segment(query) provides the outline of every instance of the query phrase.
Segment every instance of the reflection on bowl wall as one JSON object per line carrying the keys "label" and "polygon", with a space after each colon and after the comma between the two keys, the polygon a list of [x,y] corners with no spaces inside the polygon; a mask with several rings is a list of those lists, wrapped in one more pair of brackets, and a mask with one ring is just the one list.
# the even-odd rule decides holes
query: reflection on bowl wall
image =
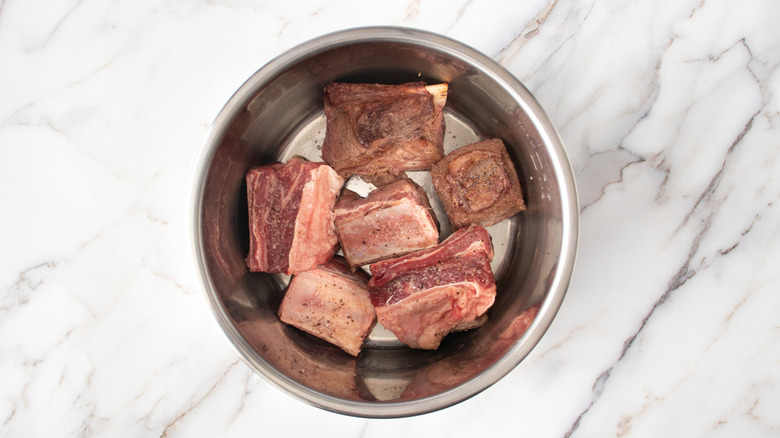
{"label": "reflection on bowl wall", "polygon": [[[560,139],[537,102],[513,76],[483,54],[450,39],[418,30],[385,27],[355,29],[326,35],[289,50],[260,69],[231,98],[211,126],[198,166],[193,201],[193,229],[196,259],[204,289],[218,321],[238,355],[257,373],[297,398],[324,409],[357,416],[380,417],[409,416],[444,408],[481,392],[512,370],[536,345],[552,321],[564,296],[574,264],[578,229],[578,205],[572,172]],[[324,133],[323,86],[330,82],[401,83],[422,80],[429,83],[448,82],[450,91],[445,109],[445,151],[482,138],[502,138],[518,171],[528,210],[489,228],[497,254],[493,263],[498,293],[487,323],[479,329],[448,335],[437,351],[412,350],[387,337],[380,329],[372,333],[358,358],[349,356],[336,347],[280,322],[276,314],[289,278],[279,274],[251,273],[245,266],[248,238],[245,174],[250,167],[302,155],[317,162]],[[432,192],[428,172],[409,172],[428,192],[446,235],[450,229]]]}

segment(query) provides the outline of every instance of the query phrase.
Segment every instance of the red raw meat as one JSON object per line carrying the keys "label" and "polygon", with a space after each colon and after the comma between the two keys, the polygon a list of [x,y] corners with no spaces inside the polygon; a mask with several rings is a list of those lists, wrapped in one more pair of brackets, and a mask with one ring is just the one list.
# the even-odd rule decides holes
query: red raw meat
{"label": "red raw meat", "polygon": [[333,169],[323,163],[310,162],[296,157],[284,164],[278,163],[256,167],[249,170],[246,176],[248,201],[250,242],[246,263],[251,271],[262,272],[293,274],[312,268],[329,260],[337,250],[338,241],[335,229],[333,208],[344,181]]}
{"label": "red raw meat", "polygon": [[421,82],[399,85],[331,83],[324,88],[324,100],[326,119],[326,135],[322,148],[322,159],[346,179],[355,173],[367,181],[380,186],[398,179],[405,170],[428,170],[443,157],[444,116],[442,110],[446,101],[448,84],[439,84],[427,86]]}
{"label": "red raw meat", "polygon": [[361,271],[353,273],[342,257],[336,256],[329,261],[313,269],[302,272],[293,277],[278,311],[279,318],[285,322],[335,345],[352,355],[357,356],[366,337],[376,323],[376,315],[366,286],[367,276]]}
{"label": "red raw meat", "polygon": [[369,290],[380,323],[410,347],[424,349],[437,349],[444,336],[453,331],[473,328],[484,322],[483,316],[495,300],[496,287],[490,263],[494,254],[490,236],[482,226],[474,225],[457,231],[439,245],[398,258],[382,261],[371,265],[372,278],[369,283]]}
{"label": "red raw meat", "polygon": [[335,207],[335,223],[342,250],[347,261],[353,267],[371,263],[393,257],[397,257],[438,244],[439,238],[437,223],[426,194],[420,186],[407,178],[372,191],[367,197],[361,198],[349,190],[345,190]]}
{"label": "red raw meat", "polygon": [[490,139],[464,146],[451,152],[433,167],[431,174],[434,187],[448,217],[453,230],[472,224],[489,226],[526,209],[517,173],[504,144],[500,139]]}

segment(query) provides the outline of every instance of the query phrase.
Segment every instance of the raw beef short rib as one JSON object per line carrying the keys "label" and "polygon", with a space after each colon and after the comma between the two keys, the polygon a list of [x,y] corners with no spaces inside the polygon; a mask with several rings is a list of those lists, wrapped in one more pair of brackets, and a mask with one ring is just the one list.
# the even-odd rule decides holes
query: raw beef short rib
{"label": "raw beef short rib", "polygon": [[437,244],[439,237],[437,222],[425,192],[420,186],[407,178],[372,191],[366,198],[361,198],[353,192],[345,190],[335,207],[335,224],[342,250],[348,263],[353,267],[407,254],[411,252],[429,247]]}
{"label": "raw beef short rib", "polygon": [[335,345],[356,357],[360,351],[365,338],[376,323],[376,315],[366,286],[367,276],[361,270],[353,274],[350,268],[341,257],[336,256],[329,261],[313,269],[302,272],[293,277],[283,299],[278,312],[280,319],[285,322]]}
{"label": "raw beef short rib", "polygon": [[322,147],[322,159],[346,179],[355,174],[360,175],[363,179],[376,185],[383,185],[398,179],[405,170],[427,170],[443,157],[444,118],[442,110],[446,101],[448,84],[439,84],[427,86],[421,82],[399,85],[332,83],[324,88],[324,102],[326,118],[326,135]]}
{"label": "raw beef short rib", "polygon": [[451,152],[433,167],[431,174],[434,187],[448,217],[452,228],[456,229],[472,224],[489,226],[526,209],[516,170],[506,150],[504,143],[499,139],[490,139],[464,146]]}
{"label": "raw beef short rib", "polygon": [[253,168],[248,171],[246,176],[249,217],[249,252],[245,261],[251,271],[261,272],[293,274],[312,268],[329,260],[337,250],[338,241],[335,229],[333,208],[344,181],[333,169],[323,163],[310,162],[297,157],[289,160],[287,164],[276,163]]}
{"label": "raw beef short rib", "polygon": [[482,226],[474,225],[457,231],[439,245],[397,258],[379,262],[371,265],[372,278],[369,282],[369,289],[379,322],[400,340],[412,348],[427,349],[436,349],[447,334],[453,331],[473,328],[484,322],[484,314],[495,301],[496,287],[490,264],[493,256],[493,249],[490,236]]}

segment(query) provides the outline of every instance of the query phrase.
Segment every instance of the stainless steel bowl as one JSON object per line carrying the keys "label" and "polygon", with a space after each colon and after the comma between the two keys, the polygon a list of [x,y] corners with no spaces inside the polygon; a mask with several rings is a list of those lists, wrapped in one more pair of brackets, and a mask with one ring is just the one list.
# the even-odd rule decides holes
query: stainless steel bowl
{"label": "stainless steel bowl", "polygon": [[[262,67],[239,88],[216,118],[208,134],[197,168],[192,210],[196,259],[202,284],[215,315],[239,357],[256,372],[286,392],[313,405],[339,413],[370,417],[395,417],[415,415],[447,407],[475,395],[501,379],[527,356],[549,327],[563,299],[574,264],[578,231],[578,205],[574,179],[562,142],[538,103],[516,78],[486,56],[462,44],[442,36],[411,29],[379,27],[355,29],[328,34],[291,49]],[[352,358],[330,345],[280,322],[276,314],[289,277],[248,272],[243,261],[248,247],[245,171],[256,164],[285,160],[295,154],[320,161],[319,149],[324,135],[323,86],[332,81],[399,83],[419,80],[451,84],[446,107],[446,151],[481,138],[503,138],[516,165],[525,194],[528,210],[490,228],[496,254],[493,264],[499,293],[485,326],[472,331],[449,335],[437,351],[410,350],[379,328],[372,332],[360,357]],[[446,235],[449,231],[426,172],[410,173],[429,193]],[[538,302],[539,312],[527,331],[518,331],[518,315]],[[353,183],[358,191],[367,189]]]}

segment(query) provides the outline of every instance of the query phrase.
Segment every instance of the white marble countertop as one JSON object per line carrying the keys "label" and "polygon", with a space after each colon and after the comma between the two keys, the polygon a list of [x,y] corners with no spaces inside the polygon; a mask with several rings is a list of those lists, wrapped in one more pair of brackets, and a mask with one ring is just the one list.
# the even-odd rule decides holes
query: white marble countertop
{"label": "white marble countertop", "polygon": [[[186,1],[0,0],[0,343],[0,436],[337,436],[342,437],[427,436],[470,437],[486,435],[543,437],[780,436],[780,82],[780,2],[766,0],[577,1],[573,0],[360,2]],[[577,177],[581,206],[580,252],[571,285],[557,318],[535,350],[507,377],[474,398],[442,411],[406,419],[374,420],[335,415],[301,403],[266,383],[235,356],[198,289],[186,225],[195,159],[211,121],[236,88],[262,65],[288,48],[329,31],[379,23],[436,31],[472,46],[503,64],[534,93],[561,132]]]}

